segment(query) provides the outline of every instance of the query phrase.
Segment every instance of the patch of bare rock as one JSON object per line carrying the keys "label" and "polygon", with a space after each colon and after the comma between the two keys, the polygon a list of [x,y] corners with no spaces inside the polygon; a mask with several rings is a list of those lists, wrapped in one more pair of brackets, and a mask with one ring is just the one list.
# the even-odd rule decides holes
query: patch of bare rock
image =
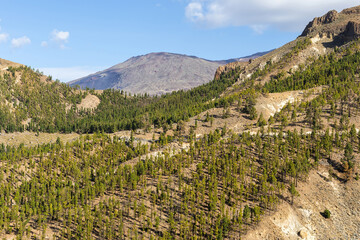
{"label": "patch of bare rock", "polygon": [[[328,166],[322,166],[310,173],[307,182],[299,183],[298,190],[300,196],[296,198],[292,206],[289,199],[285,199],[274,213],[269,213],[255,229],[249,230],[247,234],[242,239],[250,240],[259,239],[291,239],[306,239],[310,240],[314,239],[360,239],[360,181],[353,180],[347,183],[343,183],[329,175]],[[326,209],[330,210],[332,216],[327,220],[321,213]]]}

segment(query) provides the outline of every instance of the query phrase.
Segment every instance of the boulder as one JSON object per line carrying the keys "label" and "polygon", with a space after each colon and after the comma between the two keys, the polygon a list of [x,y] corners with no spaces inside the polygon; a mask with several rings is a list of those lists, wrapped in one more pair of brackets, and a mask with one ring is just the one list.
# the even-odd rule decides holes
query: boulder
{"label": "boulder", "polygon": [[303,229],[298,232],[298,236],[302,239],[306,239],[308,235],[306,230]]}

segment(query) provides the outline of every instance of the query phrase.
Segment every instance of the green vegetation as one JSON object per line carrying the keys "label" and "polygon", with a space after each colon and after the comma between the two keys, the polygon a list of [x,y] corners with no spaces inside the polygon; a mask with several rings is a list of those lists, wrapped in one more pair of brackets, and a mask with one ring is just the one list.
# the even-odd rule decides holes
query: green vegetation
{"label": "green vegetation", "polygon": [[73,125],[76,132],[90,133],[98,131],[102,131],[110,133],[119,130],[126,130],[143,128],[147,128],[151,125],[160,128],[166,125],[188,120],[189,118],[220,104],[219,102],[210,100],[218,97],[224,90],[235,82],[232,78],[221,78],[220,80],[212,81],[206,84],[188,91],[179,91],[160,96],[150,97],[141,95],[139,96],[126,96],[126,94],[116,90],[106,90],[97,96],[102,100],[94,114],[86,116],[80,119]]}
{"label": "green vegetation", "polygon": [[[354,84],[354,76],[359,73],[360,53],[357,49],[358,47],[357,42],[346,48],[341,50],[343,51],[334,52],[328,55],[321,56],[307,67],[306,69],[299,69],[293,74],[287,76],[282,72],[272,78],[270,82],[266,83],[264,86],[264,92],[279,92],[309,89],[314,87],[326,85],[335,89],[342,85],[352,83]],[[346,55],[352,48],[356,49],[356,52],[348,55]]]}
{"label": "green vegetation", "polygon": [[[160,96],[150,97],[146,95],[138,95],[130,96],[122,91],[112,90],[106,90],[101,93],[96,93],[92,90],[82,91],[71,88],[67,85],[57,81],[43,80],[41,74],[25,67],[9,68],[7,73],[0,77],[0,87],[2,99],[0,106],[0,127],[8,132],[29,130],[36,132],[62,132],[66,133],[73,132],[84,133],[105,132],[110,133],[120,130],[126,130],[144,128],[149,130],[150,126],[161,127],[186,120],[210,108],[221,105],[218,101],[214,101],[224,90],[235,82],[234,78],[223,78],[206,84],[188,91],[179,91]],[[88,94],[94,94],[102,101],[95,111],[90,110],[78,109],[77,105]],[[22,124],[27,118],[31,120],[28,124]]]}
{"label": "green vegetation", "polygon": [[[0,129],[9,132],[29,130],[36,132],[40,131],[45,132],[56,132],[60,128],[66,129],[68,133],[72,129],[68,129],[68,122],[73,122],[76,117],[76,113],[75,106],[89,93],[78,91],[68,86],[57,81],[51,81],[51,78],[45,78],[38,72],[34,71],[28,67],[21,67],[15,68],[10,67],[0,78]],[[25,126],[22,122],[31,119],[30,123]],[[68,105],[70,110],[65,110]]]}
{"label": "green vegetation", "polygon": [[[222,138],[223,133],[217,130],[197,140],[191,134],[188,139],[189,151],[181,151],[171,156],[172,149],[157,157],[145,157],[132,166],[121,164],[149,152],[149,146],[138,143],[131,139],[127,142],[104,134],[84,135],[76,142],[64,144],[58,139],[55,144],[48,144],[30,148],[21,145],[18,147],[0,146],[0,154],[2,173],[0,177],[0,231],[28,237],[49,228],[59,227],[54,234],[60,238],[75,238],[117,239],[162,237],[166,239],[197,237],[204,239],[218,239],[239,236],[251,226],[258,223],[264,213],[274,210],[281,199],[286,199],[290,192],[291,202],[298,194],[296,187],[298,180],[305,179],[311,168],[316,167],[319,161],[328,157],[329,152],[339,151],[335,139],[325,137],[320,133],[309,135],[290,130],[284,136],[281,132],[275,131],[269,135],[259,133],[253,136],[248,133],[237,135],[230,134],[226,140]],[[344,142],[351,142],[351,134],[345,134]],[[358,139],[354,137],[354,145],[358,144]]]}
{"label": "green vegetation", "polygon": [[[311,169],[318,167],[321,161],[326,161],[339,169],[339,176],[331,170],[331,176],[343,177],[344,182],[351,179],[356,167],[355,155],[360,153],[360,136],[354,125],[350,125],[350,118],[359,114],[357,110],[360,102],[359,66],[360,58],[356,43],[313,61],[290,76],[281,73],[263,86],[254,84],[254,80],[279,67],[310,44],[309,39],[303,39],[278,63],[269,63],[249,80],[239,85],[241,90],[231,95],[220,95],[238,79],[240,68],[224,73],[220,79],[186,92],[182,91],[156,97],[144,95],[130,96],[122,91],[108,90],[101,93],[71,89],[67,85],[42,79],[41,75],[26,67],[10,68],[1,80],[0,89],[2,93],[0,117],[2,130],[10,131],[24,131],[22,121],[32,118],[26,128],[31,131],[95,133],[91,135],[85,133],[76,141],[64,144],[59,138],[54,144],[46,144],[33,147],[0,145],[0,231],[1,235],[14,234],[19,238],[44,237],[49,228],[57,239],[240,239],[242,234],[260,221],[263,215],[275,210],[280,201],[294,202],[299,194],[296,188],[299,181],[306,179]],[[254,133],[233,134],[226,124],[200,138],[194,133],[199,121],[186,133],[184,121],[213,107],[223,107],[223,114],[216,120],[229,118],[231,106],[246,114],[260,130]],[[256,97],[262,93],[309,89],[318,86],[324,86],[324,91],[312,100],[306,102],[289,104],[267,121],[255,109]],[[129,140],[119,139],[99,132],[112,132],[123,129],[134,130],[141,128],[149,131],[151,124],[163,130],[159,138],[146,146],[135,140],[132,130]],[[101,102],[96,110],[78,109],[76,105],[89,93],[98,96]],[[298,124],[298,118],[304,126],[311,129],[310,134],[287,127]],[[166,145],[170,142],[188,145],[187,149],[172,149]],[[340,168],[332,157],[333,153],[341,155]],[[172,123],[178,123],[173,135],[165,135],[172,127]],[[214,120],[207,111],[204,119],[212,125]],[[157,156],[147,155],[150,151],[163,151]],[[323,216],[330,219],[330,210],[324,210]],[[131,159],[131,164],[123,164]]]}
{"label": "green vegetation", "polygon": [[331,212],[327,209],[325,210],[324,211],[322,214],[324,218],[329,219],[331,216]]}
{"label": "green vegetation", "polygon": [[[240,232],[249,225],[257,223],[264,212],[274,209],[284,191],[286,185],[295,183],[297,179],[305,177],[314,163],[312,154],[306,157],[306,152],[312,140],[304,135],[300,135],[296,132],[291,132],[283,139],[282,135],[268,136],[233,135],[227,140],[222,140],[220,132],[216,131],[199,140],[191,140],[189,152],[183,151],[171,157],[167,154],[154,158],[147,158],[132,167],[120,163],[148,152],[148,147],[140,144],[130,144],[116,138],[111,139],[106,135],[86,135],[71,144],[64,144],[59,141],[55,144],[49,144],[31,148],[21,146],[17,148],[3,147],[0,156],[3,172],[1,183],[0,230],[16,233],[22,236],[26,235],[26,229],[30,224],[37,230],[58,224],[62,230],[56,234],[66,238],[93,237],[110,239],[119,238],[124,234],[128,239],[138,234],[147,237],[153,236],[186,237],[197,235],[202,238],[213,238],[226,237],[231,231]],[[243,212],[244,223],[240,223],[239,212]],[[190,167],[195,165],[195,170],[189,172]],[[240,207],[247,203],[245,209]],[[25,168],[17,168],[20,164]]]}

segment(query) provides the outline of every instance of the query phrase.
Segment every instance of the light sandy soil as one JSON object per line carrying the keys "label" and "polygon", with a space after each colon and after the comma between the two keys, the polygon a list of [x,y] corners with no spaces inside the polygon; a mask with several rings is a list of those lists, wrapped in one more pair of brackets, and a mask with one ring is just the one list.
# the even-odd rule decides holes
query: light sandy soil
{"label": "light sandy soil", "polygon": [[[297,189],[301,197],[296,197],[292,206],[289,199],[283,201],[275,212],[269,215],[265,216],[258,226],[254,229],[250,230],[242,239],[248,240],[263,239],[275,240],[276,239],[346,239],[360,239],[360,181],[353,180],[347,183],[343,183],[336,179],[329,176],[327,163],[323,161],[323,165],[316,170],[310,172],[307,182],[303,182],[298,185]],[[326,219],[320,214],[327,208],[331,213],[330,219]]]}
{"label": "light sandy soil", "polygon": [[60,138],[62,142],[70,142],[75,140],[81,135],[74,133],[68,134],[52,133],[54,134],[46,133],[39,133],[39,135],[33,132],[25,132],[21,133],[15,132],[17,133],[1,133],[0,138],[0,144],[16,146],[20,145],[22,143],[26,146],[35,146],[39,144],[51,143],[55,143],[58,137]]}
{"label": "light sandy soil", "polygon": [[97,96],[89,94],[83,99],[82,100],[80,104],[77,104],[77,108],[79,109],[83,108],[84,109],[90,110],[91,109],[96,109],[99,104],[100,104],[100,100]]}
{"label": "light sandy soil", "polygon": [[285,106],[290,102],[291,103],[306,101],[310,101],[319,95],[322,91],[322,87],[318,87],[307,90],[295,91],[291,91],[279,93],[270,93],[266,95],[261,96],[257,98],[257,102],[255,107],[260,116],[262,112],[264,117],[266,119],[278,112]]}
{"label": "light sandy soil", "polygon": [[0,71],[5,71],[9,68],[7,67],[17,67],[22,66],[21,64],[13,62],[3,59],[0,58]]}

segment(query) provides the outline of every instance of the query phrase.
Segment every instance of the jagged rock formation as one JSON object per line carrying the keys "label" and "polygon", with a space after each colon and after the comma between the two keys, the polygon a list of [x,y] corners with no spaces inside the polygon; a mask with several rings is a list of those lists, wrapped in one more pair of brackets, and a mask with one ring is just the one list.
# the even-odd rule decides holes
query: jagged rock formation
{"label": "jagged rock formation", "polygon": [[349,38],[358,37],[360,36],[360,23],[358,22],[350,21],[346,27],[346,30],[344,31],[344,35]]}
{"label": "jagged rock formation", "polygon": [[236,68],[237,67],[243,66],[246,65],[246,62],[234,62],[230,63],[226,65],[221,65],[223,66],[218,67],[215,73],[215,79],[219,79],[222,72],[225,72]]}
{"label": "jagged rock formation", "polygon": [[351,40],[360,36],[359,23],[360,25],[360,6],[351,8],[345,9],[339,13],[334,10],[330,11],[322,17],[317,17],[307,25],[303,32],[300,36],[307,36],[312,37],[318,34],[321,36],[336,37],[336,36],[340,39],[347,41]]}
{"label": "jagged rock formation", "polygon": [[101,90],[111,88],[123,90],[132,93],[147,93],[151,95],[163,94],[182,89],[187,90],[211,81],[217,68],[222,65],[232,62],[248,61],[266,53],[258,53],[250,56],[220,61],[212,61],[192,56],[168,53],[153,53],[145,55],[131,58],[125,62],[116,65],[103,71],[69,82],[71,86],[79,85],[83,89],[87,87]]}
{"label": "jagged rock formation", "polygon": [[315,17],[313,21],[309,22],[309,23],[305,28],[302,34],[300,35],[305,36],[306,36],[310,34],[312,32],[316,30],[316,27],[334,22],[338,17],[338,12],[335,10],[331,10],[333,11],[329,11],[328,13],[321,17]]}

